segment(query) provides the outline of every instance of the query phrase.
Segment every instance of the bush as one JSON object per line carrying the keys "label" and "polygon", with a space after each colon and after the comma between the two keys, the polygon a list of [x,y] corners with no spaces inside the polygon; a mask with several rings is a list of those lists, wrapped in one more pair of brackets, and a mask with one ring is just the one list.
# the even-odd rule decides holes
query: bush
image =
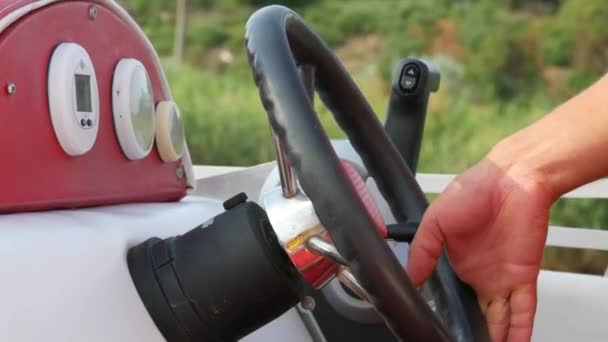
{"label": "bush", "polygon": [[549,65],[564,66],[570,65],[572,61],[574,49],[574,33],[572,29],[562,21],[554,19],[547,24],[545,35],[542,40],[540,48],[544,63]]}
{"label": "bush", "polygon": [[374,19],[370,12],[370,4],[365,2],[353,2],[346,5],[336,2],[327,2],[304,11],[301,14],[306,21],[320,34],[327,43],[334,46],[343,42],[351,35],[372,32],[378,30],[378,21]]}
{"label": "bush", "polygon": [[575,95],[582,90],[588,87],[599,79],[601,74],[593,72],[582,71],[574,70],[570,70],[566,77],[566,88],[568,92],[567,94],[570,97]]}
{"label": "bush", "polygon": [[212,48],[224,45],[229,38],[228,32],[222,28],[221,21],[213,17],[207,16],[203,18],[199,18],[195,21],[191,22],[188,26],[185,39],[185,57],[188,62],[193,65],[202,65],[203,57],[205,53]]}
{"label": "bush", "polygon": [[164,66],[175,98],[184,116],[187,139],[194,163],[217,165],[250,165],[273,159],[273,155],[269,127],[264,110],[260,103],[255,86],[251,80],[250,71],[243,65],[233,65],[227,74],[220,76],[211,72],[202,72],[185,65],[166,60]]}
{"label": "bush", "polygon": [[579,1],[566,0],[560,10],[559,18],[575,38],[573,45],[573,63],[576,68],[590,72],[605,73],[608,65],[608,1],[602,0],[588,0],[583,3]]}
{"label": "bush", "polygon": [[465,6],[458,8],[451,17],[459,23],[459,31],[466,53],[464,64],[466,65],[465,74],[469,84],[478,90],[477,100],[488,101],[507,101],[521,95],[525,95],[536,78],[534,61],[529,58],[525,46],[525,34],[529,27],[529,21],[523,17],[513,15],[489,2],[484,2],[476,6]]}
{"label": "bush", "polygon": [[120,2],[135,18],[145,33],[153,43],[157,51],[161,55],[167,55],[172,52],[174,35],[173,24],[174,26],[174,1],[160,1],[138,0],[124,0]]}
{"label": "bush", "polygon": [[259,6],[259,7],[268,5],[277,4],[286,6],[292,8],[300,8],[308,6],[314,5],[320,1],[318,0],[233,0],[236,2],[244,5]]}

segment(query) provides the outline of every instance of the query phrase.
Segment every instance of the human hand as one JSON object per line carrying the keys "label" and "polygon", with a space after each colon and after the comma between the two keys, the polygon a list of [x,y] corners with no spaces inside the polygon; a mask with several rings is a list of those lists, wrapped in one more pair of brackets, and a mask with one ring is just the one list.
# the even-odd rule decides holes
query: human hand
{"label": "human hand", "polygon": [[530,341],[537,300],[537,279],[547,232],[548,214],[552,201],[551,197],[534,178],[516,170],[506,170],[489,160],[485,159],[453,181],[448,187],[432,204],[426,212],[410,249],[407,271],[413,283],[417,286],[421,285],[431,274],[441,253],[445,248],[450,262],[460,279],[471,286],[476,292],[493,341]]}

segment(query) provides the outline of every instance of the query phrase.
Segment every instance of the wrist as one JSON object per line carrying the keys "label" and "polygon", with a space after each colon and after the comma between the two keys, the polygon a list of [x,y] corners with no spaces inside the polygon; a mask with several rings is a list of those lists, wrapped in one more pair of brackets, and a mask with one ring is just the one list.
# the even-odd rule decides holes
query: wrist
{"label": "wrist", "polygon": [[608,158],[605,153],[608,146],[608,127],[605,123],[605,119],[608,114],[608,105],[605,94],[608,89],[608,75],[583,92],[557,108],[533,124],[500,141],[487,155],[486,159],[497,167],[508,179],[541,193],[552,201],[556,200],[563,194],[589,182],[608,175]]}
{"label": "wrist", "polygon": [[529,194],[531,197],[547,203],[549,206],[562,195],[555,184],[552,184],[552,178],[549,170],[541,164],[540,160],[534,156],[536,150],[544,150],[539,146],[535,149],[527,147],[524,139],[516,134],[502,140],[494,146],[490,152],[484,157],[485,162],[491,163],[498,171],[501,185],[505,188],[517,187]]}

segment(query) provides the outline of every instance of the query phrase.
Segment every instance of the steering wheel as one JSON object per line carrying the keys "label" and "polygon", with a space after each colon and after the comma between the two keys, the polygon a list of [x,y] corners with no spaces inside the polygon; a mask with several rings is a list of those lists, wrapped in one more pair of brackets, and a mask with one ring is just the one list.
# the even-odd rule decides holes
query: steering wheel
{"label": "steering wheel", "polygon": [[307,66],[315,69],[315,89],[361,157],[369,173],[374,179],[398,222],[419,221],[429,203],[397,150],[388,137],[372,109],[342,65],[327,45],[294,11],[281,6],[269,6],[259,10],[248,20],[246,32],[246,49],[263,105],[267,112],[273,132],[281,143],[303,189],[312,202],[317,216],[330,234],[333,242],[351,270],[368,294],[369,299],[397,337],[410,341],[489,341],[487,330],[474,293],[455,276],[445,256],[441,258],[437,268],[429,282],[440,318],[433,312],[409,280],[404,270],[378,230],[373,217],[350,180],[321,125],[301,76],[299,67]]}

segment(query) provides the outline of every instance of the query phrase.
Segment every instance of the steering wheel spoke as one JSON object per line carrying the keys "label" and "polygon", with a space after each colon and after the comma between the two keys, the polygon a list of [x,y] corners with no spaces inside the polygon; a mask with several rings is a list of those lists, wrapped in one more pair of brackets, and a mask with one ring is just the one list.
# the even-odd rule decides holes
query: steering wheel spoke
{"label": "steering wheel spoke", "polygon": [[333,244],[318,236],[311,236],[306,243],[306,247],[313,252],[319,255],[330,259],[340,265],[336,274],[337,279],[344,285],[350,289],[362,299],[369,302],[369,296],[366,291],[361,285],[352,272],[347,266],[347,262],[339,253]]}
{"label": "steering wheel spoke", "polygon": [[326,257],[338,264],[345,266],[348,264],[346,260],[340,254],[333,244],[327,241],[319,236],[315,235],[307,239],[306,243],[306,247],[313,252],[324,257]]}

